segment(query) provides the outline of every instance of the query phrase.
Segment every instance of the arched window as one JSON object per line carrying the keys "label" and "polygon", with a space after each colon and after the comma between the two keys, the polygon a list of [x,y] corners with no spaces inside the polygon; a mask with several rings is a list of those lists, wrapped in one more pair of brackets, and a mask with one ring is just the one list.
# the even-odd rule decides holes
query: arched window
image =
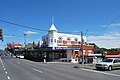
{"label": "arched window", "polygon": [[67,39],[67,44],[70,44],[71,42],[71,40],[69,36]]}
{"label": "arched window", "polygon": [[59,37],[58,39],[58,43],[62,43],[62,37]]}
{"label": "arched window", "polygon": [[75,44],[78,44],[78,40],[79,39],[75,38]]}

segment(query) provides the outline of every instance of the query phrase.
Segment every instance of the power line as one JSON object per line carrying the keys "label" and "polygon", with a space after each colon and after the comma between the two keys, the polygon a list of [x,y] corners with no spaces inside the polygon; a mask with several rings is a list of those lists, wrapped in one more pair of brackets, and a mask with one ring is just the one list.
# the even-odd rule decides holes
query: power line
{"label": "power line", "polygon": [[107,26],[103,28],[97,35],[99,35],[107,28],[118,19],[120,18],[120,14],[115,18],[107,25],[105,25]]}
{"label": "power line", "polygon": [[22,37],[24,36],[17,35],[11,34],[13,35],[7,34],[3,34],[3,37],[5,35],[6,36],[17,37]]}
{"label": "power line", "polygon": [[[13,25],[25,28],[36,30],[43,31],[49,31],[47,30],[36,28],[34,28],[32,27],[19,24],[8,21],[4,20],[0,20],[2,22]],[[62,33],[73,34],[73,32],[59,32]],[[80,32],[79,31],[79,33],[80,33]]]}
{"label": "power line", "polygon": [[10,24],[21,27],[26,28],[32,29],[34,30],[45,31],[49,31],[47,30],[37,28],[35,28],[28,26],[23,25],[11,22],[4,20],[0,20],[2,22]]}

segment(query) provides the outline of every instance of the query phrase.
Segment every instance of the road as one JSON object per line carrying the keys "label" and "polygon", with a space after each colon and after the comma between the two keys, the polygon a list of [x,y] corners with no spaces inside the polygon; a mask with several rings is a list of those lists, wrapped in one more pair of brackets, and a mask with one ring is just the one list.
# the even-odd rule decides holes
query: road
{"label": "road", "polygon": [[119,80],[120,76],[119,70],[109,71],[99,71],[87,69],[81,68],[82,69],[74,68],[72,67],[72,63],[71,65],[65,64],[66,65],[62,64],[46,64],[38,62],[35,62],[23,59],[19,59],[7,57],[3,57],[1,58],[0,56],[0,80]]}

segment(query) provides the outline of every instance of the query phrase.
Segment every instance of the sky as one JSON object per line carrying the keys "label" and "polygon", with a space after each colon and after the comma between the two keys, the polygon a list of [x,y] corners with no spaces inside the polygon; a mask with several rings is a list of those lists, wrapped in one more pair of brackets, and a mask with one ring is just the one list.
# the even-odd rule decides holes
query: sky
{"label": "sky", "polygon": [[[87,41],[96,43],[99,47],[103,48],[120,48],[120,0],[0,0],[0,28],[3,28],[4,42],[0,41],[0,48],[2,48],[6,47],[6,44],[10,42],[24,44],[24,34],[27,33],[27,43],[35,41],[35,42],[39,42],[37,41],[41,40],[42,36],[47,34],[47,29],[48,31],[52,23],[52,17],[54,17],[54,24],[60,33],[61,32],[70,32],[74,34],[78,34],[80,35],[81,30],[86,37],[87,35]],[[32,29],[9,24],[2,21],[6,21],[11,22],[17,24],[23,25],[29,27],[35,28],[36,29]]]}

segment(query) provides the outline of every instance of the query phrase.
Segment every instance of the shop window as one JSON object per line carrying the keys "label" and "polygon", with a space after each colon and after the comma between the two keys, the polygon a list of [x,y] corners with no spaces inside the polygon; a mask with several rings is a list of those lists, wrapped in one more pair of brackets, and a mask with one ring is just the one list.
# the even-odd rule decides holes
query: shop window
{"label": "shop window", "polygon": [[65,53],[61,53],[60,56],[60,58],[67,58],[67,54]]}
{"label": "shop window", "polygon": [[75,54],[78,54],[78,51],[75,51]]}

